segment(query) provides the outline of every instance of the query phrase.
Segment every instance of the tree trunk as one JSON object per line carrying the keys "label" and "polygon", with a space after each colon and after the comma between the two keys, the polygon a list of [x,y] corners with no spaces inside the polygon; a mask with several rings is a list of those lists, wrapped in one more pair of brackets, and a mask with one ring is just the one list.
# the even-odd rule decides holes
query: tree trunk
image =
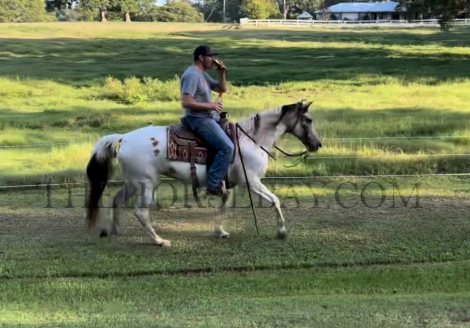
{"label": "tree trunk", "polygon": [[107,21],[106,18],[105,11],[101,9],[100,10],[101,22],[105,22]]}
{"label": "tree trunk", "polygon": [[127,22],[131,22],[130,16],[129,12],[126,12],[125,15],[125,21]]}

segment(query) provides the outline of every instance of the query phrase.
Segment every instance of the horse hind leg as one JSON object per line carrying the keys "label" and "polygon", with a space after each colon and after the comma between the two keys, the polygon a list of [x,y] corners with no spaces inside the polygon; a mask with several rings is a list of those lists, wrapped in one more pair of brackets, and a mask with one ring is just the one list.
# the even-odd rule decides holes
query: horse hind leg
{"label": "horse hind leg", "polygon": [[122,235],[122,230],[121,223],[122,211],[123,211],[121,206],[127,203],[129,199],[133,196],[136,191],[136,189],[129,184],[124,184],[124,186],[115,196],[113,200],[113,218],[111,230],[111,235]]}
{"label": "horse hind leg", "polygon": [[150,218],[150,211],[149,207],[153,205],[153,191],[154,187],[153,181],[147,180],[144,185],[142,189],[143,194],[138,196],[138,200],[135,206],[135,214],[139,221],[145,229],[148,234],[156,245],[163,247],[171,247],[171,241],[163,239],[157,234],[152,226]]}

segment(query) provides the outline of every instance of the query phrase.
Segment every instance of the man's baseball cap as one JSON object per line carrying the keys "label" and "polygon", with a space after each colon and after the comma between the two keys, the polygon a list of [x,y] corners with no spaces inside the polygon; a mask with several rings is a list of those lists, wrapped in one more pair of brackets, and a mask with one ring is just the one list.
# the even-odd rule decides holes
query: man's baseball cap
{"label": "man's baseball cap", "polygon": [[209,46],[204,45],[200,45],[195,49],[193,54],[194,56],[194,60],[198,59],[200,55],[205,56],[217,56],[218,54],[219,53],[214,53]]}

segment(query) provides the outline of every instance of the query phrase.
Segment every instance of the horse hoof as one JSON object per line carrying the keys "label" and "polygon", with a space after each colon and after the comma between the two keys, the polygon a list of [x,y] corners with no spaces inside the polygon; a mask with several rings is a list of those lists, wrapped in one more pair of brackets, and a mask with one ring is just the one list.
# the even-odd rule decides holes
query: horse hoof
{"label": "horse hoof", "polygon": [[114,235],[119,236],[123,234],[122,231],[122,229],[120,228],[114,227],[111,231],[111,235]]}
{"label": "horse hoof", "polygon": [[161,247],[164,248],[171,247],[171,242],[168,240],[162,240],[162,242],[156,245]]}
{"label": "horse hoof", "polygon": [[224,231],[217,231],[214,233],[214,237],[220,239],[228,239],[230,236],[230,234]]}
{"label": "horse hoof", "polygon": [[276,236],[278,240],[286,240],[288,238],[289,234],[288,230],[286,228],[282,228],[278,230],[277,235],[278,236]]}

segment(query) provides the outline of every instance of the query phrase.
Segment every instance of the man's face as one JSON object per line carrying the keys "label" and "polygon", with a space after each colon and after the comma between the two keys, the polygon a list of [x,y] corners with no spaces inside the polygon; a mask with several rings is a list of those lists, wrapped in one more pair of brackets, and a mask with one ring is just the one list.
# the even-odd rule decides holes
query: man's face
{"label": "man's face", "polygon": [[202,65],[204,69],[210,69],[213,65],[213,56],[211,55],[207,55],[209,56],[200,56],[201,62],[202,60]]}

